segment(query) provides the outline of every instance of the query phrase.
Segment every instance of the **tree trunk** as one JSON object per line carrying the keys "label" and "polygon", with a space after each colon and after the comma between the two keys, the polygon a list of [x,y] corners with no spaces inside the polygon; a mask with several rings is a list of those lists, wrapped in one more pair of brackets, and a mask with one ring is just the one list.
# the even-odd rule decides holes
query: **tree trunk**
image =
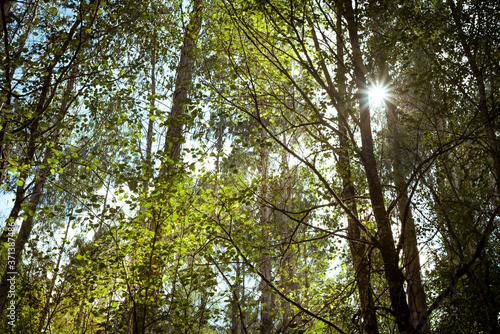
{"label": "tree trunk", "polygon": [[[262,240],[263,244],[261,252],[260,264],[261,272],[267,281],[271,280],[272,261],[271,256],[271,252],[267,244],[269,239],[270,227],[270,211],[267,205],[267,183],[268,163],[269,155],[265,140],[266,136],[265,131],[262,127],[260,130],[261,139],[260,158],[260,172],[262,179],[262,187],[261,194],[263,203],[260,208],[260,223],[262,231]],[[261,319],[260,328],[261,334],[272,334],[274,327],[274,297],[267,284],[263,278],[260,283],[261,293]]]}
{"label": "tree trunk", "polygon": [[152,143],[154,124],[154,117],[156,108],[155,104],[156,100],[156,81],[155,77],[156,67],[156,35],[153,39],[153,49],[151,57],[151,97],[149,113],[148,126],[146,138],[146,142],[145,163],[147,169],[144,176],[143,185],[143,193],[146,194],[148,193],[149,185],[149,181],[151,177],[152,167],[151,154],[152,156]]}
{"label": "tree trunk", "polygon": [[[476,82],[479,99],[477,106],[484,125],[488,141],[489,149],[493,162],[493,167],[497,191],[497,195],[500,195],[500,151],[497,137],[495,129],[495,122],[496,114],[490,111],[487,104],[486,87],[482,70],[478,65],[476,59],[473,54],[465,33],[463,29],[461,19],[457,8],[453,0],[448,0],[454,22],[457,30],[458,36],[466,57],[471,71]],[[497,333],[500,331],[498,321],[498,311],[493,294],[489,293],[490,288],[488,284],[480,295],[488,320],[488,329],[490,333]],[[476,287],[480,287],[476,283]]]}
{"label": "tree trunk", "polygon": [[[389,139],[391,158],[393,162],[393,175],[396,188],[399,196],[401,196],[397,206],[402,229],[403,260],[407,282],[408,298],[408,302],[411,314],[411,322],[415,328],[427,310],[427,306],[425,292],[422,284],[421,273],[421,266],[416,232],[406,184],[405,168],[401,159],[403,152],[401,144],[400,134],[396,112],[396,105],[386,101],[387,119],[388,129],[392,135]],[[426,323],[421,332],[425,334],[429,334],[430,330],[429,323]]]}
{"label": "tree trunk", "polygon": [[[8,256],[9,262],[13,261],[11,265],[6,266],[0,285],[0,315],[3,311],[7,300],[9,282],[15,279],[19,262],[26,243],[28,242],[34,223],[34,216],[30,214],[27,214],[27,218],[23,221],[17,238],[15,242],[14,252],[11,252],[11,247],[9,247]],[[47,175],[47,168],[40,168],[37,174],[38,179],[35,183],[33,191],[26,209],[26,212],[30,211],[35,212],[42,196],[43,190]],[[48,161],[52,156],[52,150],[50,147],[46,147],[43,163],[44,167],[48,165]]]}
{"label": "tree trunk", "polygon": [[194,69],[194,61],[198,36],[202,24],[203,0],[193,0],[193,9],[190,15],[190,21],[186,27],[183,44],[181,51],[180,60],[177,72],[171,112],[168,119],[168,128],[165,140],[165,149],[166,157],[171,160],[163,163],[161,170],[161,174],[171,172],[173,167],[177,164],[180,158],[181,146],[184,141],[183,126],[186,121],[185,117],[186,113],[186,103],[189,90],[192,83],[192,77]]}
{"label": "tree trunk", "polygon": [[[348,228],[349,246],[355,272],[361,306],[361,315],[363,322],[363,329],[365,333],[369,333],[378,334],[378,327],[376,313],[373,297],[373,292],[370,280],[370,266],[366,244],[361,242],[362,238],[360,228],[352,218],[348,217]],[[340,145],[339,156],[339,171],[342,175],[343,191],[343,195],[346,204],[354,215],[358,217],[357,204],[355,200],[355,190],[352,178],[350,163],[348,136],[346,123],[347,115],[343,101],[339,101],[338,106],[338,113],[341,114],[338,124],[339,128],[339,141]],[[339,75],[338,91],[341,96],[346,96],[346,81],[343,51],[344,44],[342,34],[341,19],[337,18],[337,56],[338,64],[337,68]]]}
{"label": "tree trunk", "polygon": [[497,191],[500,196],[500,151],[498,141],[495,132],[494,119],[495,115],[490,115],[487,104],[486,89],[483,74],[477,63],[475,58],[472,53],[471,48],[468,42],[464,31],[463,30],[462,25],[457,8],[456,7],[453,0],[448,0],[451,9],[454,22],[457,29],[458,35],[471,70],[476,82],[478,92],[479,100],[477,105],[484,123],[485,128],[488,140],[489,148],[493,161],[497,190]]}
{"label": "tree trunk", "polygon": [[[294,263],[296,258],[296,254],[292,247],[293,243],[292,239],[288,240],[289,235],[291,239],[293,235],[293,231],[290,226],[290,220],[285,212],[292,212],[292,191],[295,178],[290,171],[287,152],[283,151],[282,155],[283,177],[282,176],[283,181],[281,187],[283,205],[282,206],[281,218],[282,234],[287,241],[284,247],[282,261],[283,264],[281,270],[280,276],[283,288],[283,293],[288,296],[298,290],[298,283],[294,282],[294,277],[296,276],[296,272]],[[281,333],[285,334],[290,333],[293,316],[292,310],[289,302],[285,300],[281,300],[283,313],[282,320],[282,329]],[[283,134],[283,144],[288,145],[285,134]]]}
{"label": "tree trunk", "polygon": [[[184,141],[183,126],[185,122],[186,106],[186,102],[189,90],[192,83],[192,76],[194,68],[194,59],[199,32],[202,24],[203,0],[194,0],[189,22],[185,29],[184,38],[180,56],[179,65],[177,71],[171,112],[168,119],[168,127],[165,142],[164,150],[166,154],[167,161],[162,162],[160,174],[166,175],[170,174],[178,163],[180,159],[181,146]],[[135,334],[144,334],[148,326],[147,322],[148,312],[148,300],[136,302],[135,306],[133,332]],[[154,242],[160,239],[162,234],[162,230],[158,223],[159,217],[153,212],[153,218],[150,220],[149,229],[155,233]],[[151,165],[150,159],[151,153],[152,124],[150,120],[148,131],[146,154],[146,163]],[[149,287],[143,286],[145,296],[139,297],[147,299],[158,295],[158,288],[153,286],[151,292]],[[153,272],[149,269],[143,280],[144,282],[156,276],[158,272]],[[159,261],[155,256],[152,256],[149,264],[149,268],[157,265]],[[156,65],[156,54],[152,59],[153,69]],[[152,88],[155,89],[154,79],[154,73],[152,73]],[[147,189],[146,184],[143,188]]]}
{"label": "tree trunk", "polygon": [[239,312],[239,307],[241,295],[240,291],[241,285],[240,281],[241,277],[241,273],[240,262],[238,261],[236,262],[235,273],[236,281],[234,285],[234,294],[233,292],[234,299],[231,305],[231,334],[238,334],[239,332],[240,317]]}
{"label": "tree trunk", "polygon": [[369,102],[366,90],[367,85],[365,76],[366,70],[363,62],[359,39],[357,24],[351,1],[345,2],[345,10],[344,15],[348,25],[348,30],[352,49],[354,65],[354,77],[358,91],[358,95],[360,112],[360,126],[362,147],[361,150],[361,159],[365,172],[368,183],[370,199],[374,216],[377,226],[379,241],[379,247],[382,257],[384,265],[384,273],[388,284],[391,306],[395,316],[397,325],[400,332],[414,333],[415,329],[410,320],[411,315],[406,298],[406,293],[404,289],[405,278],[399,267],[399,258],[395,248],[393,235],[390,221],[387,215],[383,193],[374,153],[374,149],[371,126]]}

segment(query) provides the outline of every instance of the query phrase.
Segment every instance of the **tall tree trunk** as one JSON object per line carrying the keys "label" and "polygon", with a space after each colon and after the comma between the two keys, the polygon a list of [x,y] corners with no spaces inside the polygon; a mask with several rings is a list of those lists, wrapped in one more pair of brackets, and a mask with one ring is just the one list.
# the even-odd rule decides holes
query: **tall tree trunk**
{"label": "tall tree trunk", "polygon": [[[206,324],[208,320],[207,318],[208,308],[207,310],[208,297],[208,293],[206,288],[204,285],[199,289],[201,289],[200,294],[200,305],[198,313],[199,313],[199,322],[198,320],[199,326],[198,331],[201,332],[203,328]],[[202,270],[204,269],[199,268]]]}
{"label": "tall tree trunk", "polygon": [[496,180],[497,191],[500,196],[500,151],[497,137],[495,133],[494,114],[490,114],[487,104],[486,87],[482,70],[480,69],[472,52],[464,31],[462,25],[458,10],[453,0],[448,0],[448,2],[452,12],[452,16],[457,30],[459,39],[462,46],[471,71],[476,82],[479,99],[477,106],[484,123],[489,146],[489,150],[493,160],[494,172]]}
{"label": "tall tree trunk", "polygon": [[241,275],[241,264],[237,260],[235,268],[235,274],[236,280],[235,280],[233,296],[234,296],[234,300],[231,306],[231,329],[230,334],[238,334],[239,332],[240,317],[239,312],[239,303],[241,306],[241,301],[240,299],[241,295],[240,291],[241,287],[241,281],[240,283]]}
{"label": "tall tree trunk", "polygon": [[[171,112],[168,118],[168,127],[166,136],[164,149],[167,160],[162,163],[160,174],[167,175],[171,173],[180,160],[181,147],[184,140],[183,127],[185,122],[186,108],[186,102],[189,90],[192,83],[192,77],[194,69],[194,60],[199,32],[202,24],[203,0],[194,0],[189,22],[185,28],[183,44],[181,50],[179,65],[177,69],[173,100]],[[159,271],[157,268],[153,273],[151,268],[158,267],[158,259],[154,256],[152,256],[148,265],[149,268],[143,280],[144,286],[140,289],[143,289],[145,295],[140,297],[145,301],[136,303],[134,315],[133,334],[145,334],[148,326],[147,322],[148,314],[148,299],[158,294],[158,287],[153,286],[151,290],[147,281],[155,277]],[[154,232],[153,244],[159,241],[162,236],[162,229],[158,223],[159,218],[154,211],[152,220],[150,220],[149,229]],[[148,128],[148,143],[150,143],[149,135],[152,135],[152,125],[150,121]],[[146,159],[151,156],[150,149],[147,145]],[[156,55],[152,59],[153,65],[156,66]],[[154,73],[152,77],[154,82]],[[153,246],[152,252],[155,251]]]}
{"label": "tall tree trunk", "polygon": [[185,31],[183,45],[181,49],[180,61],[177,71],[171,112],[168,119],[168,128],[165,140],[165,149],[166,157],[171,160],[163,164],[161,169],[161,173],[169,173],[178,162],[180,158],[181,148],[184,139],[183,128],[185,121],[187,96],[192,83],[192,77],[194,69],[194,61],[196,50],[196,46],[200,29],[202,24],[203,0],[193,0],[193,9],[190,15],[190,20]]}
{"label": "tall tree trunk", "polygon": [[156,72],[156,50],[157,46],[156,35],[153,38],[153,49],[151,57],[151,95],[148,124],[146,139],[145,165],[147,169],[144,176],[143,185],[143,193],[147,194],[149,187],[149,181],[151,177],[152,167],[151,154],[152,156],[152,143],[154,124],[154,118],[156,107],[155,103],[156,101],[156,80],[155,76]]}
{"label": "tall tree trunk", "polygon": [[[365,333],[369,333],[378,334],[378,329],[376,311],[370,279],[370,264],[367,252],[367,247],[362,238],[360,228],[352,218],[348,217],[348,242],[355,272],[361,306],[361,315],[363,322],[363,329]],[[346,107],[342,100],[338,104],[338,111],[340,115],[338,124],[339,128],[339,140],[340,144],[339,157],[339,170],[342,176],[343,190],[343,196],[346,204],[354,215],[358,216],[355,190],[352,178],[350,163],[348,134],[347,129],[347,116]],[[337,68],[339,81],[338,86],[339,94],[346,97],[346,80],[343,50],[344,46],[341,21],[340,16],[337,20],[337,57],[338,63]]]}
{"label": "tall tree trunk", "polygon": [[[1,18],[0,30],[2,39],[0,42],[4,44],[5,55],[5,59],[3,59],[4,73],[4,82],[6,93],[6,102],[1,101],[0,103],[1,109],[12,108],[12,86],[13,72],[11,68],[12,62],[10,58],[9,49],[10,46],[7,25],[7,18],[10,12],[11,2],[9,1],[3,1],[0,5],[0,11]],[[7,158],[4,140],[6,135],[9,121],[3,114],[2,116],[0,134],[0,186],[2,184],[5,173],[5,167],[8,159]],[[6,241],[0,238],[0,244]]]}
{"label": "tall tree trunk", "polygon": [[405,278],[399,267],[399,257],[396,251],[390,220],[387,215],[382,187],[378,172],[374,149],[371,126],[369,102],[366,90],[366,68],[363,62],[359,39],[357,23],[352,3],[348,0],[345,4],[339,3],[340,7],[344,7],[344,12],[352,48],[354,67],[354,77],[358,91],[360,115],[361,146],[361,158],[368,184],[371,204],[377,226],[380,250],[384,265],[384,273],[388,284],[391,306],[395,316],[397,325],[400,332],[414,333],[415,329],[410,320],[411,314],[408,306],[406,293],[404,289]]}
{"label": "tall tree trunk", "polygon": [[[294,254],[292,250],[287,249],[283,256],[283,272],[280,276],[282,281],[283,289],[283,293],[289,297],[293,292],[297,290],[298,286],[293,280],[296,274],[294,264]],[[290,325],[292,325],[293,313],[289,302],[285,300],[282,300],[283,309],[282,324],[282,334],[290,333],[291,330]],[[286,219],[284,223],[288,223]]]}
{"label": "tall tree trunk", "polygon": [[[39,96],[33,116],[16,129],[7,132],[8,119],[2,120],[2,128],[0,131],[0,137],[1,171],[0,178],[3,178],[5,158],[5,149],[6,143],[12,134],[23,130],[29,127],[30,137],[27,149],[23,160],[23,165],[32,166],[37,147],[37,143],[40,139],[39,124],[43,113],[47,111],[53,99],[58,87],[59,83],[52,83],[52,79],[56,68],[63,55],[70,47],[70,43],[77,32],[81,23],[81,19],[77,19],[72,26],[65,41],[44,72],[50,73],[44,79],[41,88]],[[25,199],[26,187],[25,189],[26,180],[29,175],[29,170],[25,169],[20,175],[19,180],[25,181],[22,185],[17,187],[14,205],[7,222],[15,223],[19,216]],[[11,59],[8,54],[5,60],[5,77],[4,81],[8,91],[6,105],[1,107],[11,106],[11,86],[15,68],[10,68],[11,62],[19,57],[21,53],[19,50],[18,54],[17,58]],[[7,232],[5,229],[0,237],[0,244],[7,240]],[[19,45],[21,51],[27,39],[21,39]],[[68,81],[68,87],[74,85],[74,75]],[[11,47],[5,39],[6,51]],[[85,39],[81,39],[78,47],[81,47]],[[67,98],[64,98],[62,102],[67,104]],[[67,111],[65,106],[61,110]],[[74,67],[74,62],[69,64]],[[91,0],[92,4],[96,0]],[[84,37],[89,37],[85,33]]]}
{"label": "tall tree trunk", "polygon": [[[260,261],[260,270],[267,281],[271,280],[272,261],[271,252],[267,244],[269,240],[270,224],[270,211],[267,205],[267,201],[268,197],[267,192],[267,179],[269,154],[267,146],[265,144],[266,135],[265,131],[261,126],[260,133],[261,140],[260,157],[260,173],[262,180],[262,187],[261,194],[263,203],[260,208],[260,223],[262,231],[261,236],[263,245],[262,245]],[[262,279],[260,284],[261,292],[261,319],[260,328],[261,334],[272,334],[274,327],[274,296],[270,290],[270,288],[264,279]]]}
{"label": "tall tree trunk", "polygon": [[[43,190],[47,176],[47,169],[48,161],[52,156],[52,150],[50,147],[46,147],[43,162],[44,168],[40,168],[36,176],[38,179],[35,184],[26,209],[27,215],[26,219],[22,223],[19,233],[15,241],[13,252],[11,252],[12,247],[9,247],[8,253],[9,265],[5,268],[0,285],[0,314],[2,313],[7,301],[9,282],[13,281],[15,282],[18,265],[26,243],[28,242],[34,223],[34,216],[28,213],[30,211],[35,212],[42,196]],[[12,261],[12,265],[10,265],[10,261]],[[11,243],[9,239],[9,246]]]}
{"label": "tall tree trunk", "polygon": [[[283,151],[282,156],[283,175],[282,179],[283,181],[281,186],[282,198],[283,203],[281,208],[286,212],[281,212],[281,217],[282,235],[286,237],[287,242],[284,247],[282,258],[282,266],[280,276],[282,283],[284,295],[289,296],[298,289],[298,284],[294,280],[296,273],[294,264],[296,257],[293,247],[293,239],[288,240],[288,235],[292,239],[293,233],[290,224],[290,220],[286,213],[292,211],[292,188],[294,183],[295,177],[291,174],[288,161],[288,155],[286,151]],[[282,329],[281,333],[285,334],[290,333],[293,316],[292,310],[289,302],[285,300],[282,300]],[[283,133],[283,143],[288,146],[286,135]],[[293,99],[291,103],[295,103]]]}
{"label": "tall tree trunk", "polygon": [[[150,90],[151,97],[148,116],[149,116],[147,133],[146,138],[146,150],[144,159],[143,186],[142,192],[147,199],[149,188],[149,182],[151,178],[152,164],[151,158],[152,152],[152,142],[154,122],[155,107],[156,82],[155,78],[156,64],[156,38],[153,36],[153,50],[151,56],[151,79]],[[125,310],[125,312],[129,312],[133,314],[133,333],[145,333],[148,304],[147,300],[142,299],[147,297],[149,288],[147,281],[154,273],[149,268],[147,273],[143,274],[142,279],[146,297],[139,297],[134,304],[134,308],[131,310]],[[141,221],[142,227],[146,227],[151,231],[156,232],[156,218],[154,214],[153,219]],[[147,208],[141,205],[141,212],[146,212]],[[153,265],[150,262],[150,267]],[[154,258],[150,260],[154,261]]]}
{"label": "tall tree trunk", "polygon": [[[418,247],[417,236],[406,184],[405,169],[401,158],[403,155],[400,134],[396,112],[396,106],[386,100],[387,120],[388,128],[392,136],[389,140],[391,156],[393,163],[393,175],[396,188],[400,199],[397,205],[400,221],[402,225],[402,230],[403,260],[407,282],[408,302],[411,314],[411,322],[415,328],[427,310],[427,306],[425,292],[422,284],[421,273],[421,266]],[[429,334],[431,329],[428,322],[420,331],[425,334]]]}
{"label": "tall tree trunk", "polygon": [[90,283],[87,281],[84,282],[85,293],[82,298],[80,304],[78,312],[76,321],[75,328],[77,334],[86,332],[84,322],[85,312],[85,308],[88,296],[88,294],[90,287]]}

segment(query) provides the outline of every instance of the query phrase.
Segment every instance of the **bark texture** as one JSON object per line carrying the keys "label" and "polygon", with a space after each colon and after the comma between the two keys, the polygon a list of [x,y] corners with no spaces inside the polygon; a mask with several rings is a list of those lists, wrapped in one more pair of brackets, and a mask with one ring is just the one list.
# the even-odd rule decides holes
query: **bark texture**
{"label": "bark texture", "polygon": [[[167,175],[171,174],[178,163],[180,159],[181,148],[184,141],[183,127],[186,122],[186,103],[193,76],[195,54],[197,47],[197,42],[202,23],[203,5],[203,0],[193,0],[193,7],[188,24],[185,28],[183,44],[181,48],[179,63],[177,70],[171,112],[168,118],[168,127],[164,145],[164,150],[167,160],[163,162],[160,170],[160,174]],[[157,275],[151,268],[158,267],[159,260],[153,257],[148,265],[150,267],[143,280],[145,285],[142,289],[144,296],[138,297],[145,300],[144,302],[138,301],[135,306],[133,329],[133,334],[144,334],[149,326],[148,321],[148,308],[149,300],[154,299],[158,293],[158,289],[154,286],[150,290],[149,283],[145,282]],[[153,231],[155,236],[153,242],[159,241],[163,233],[158,221],[157,213],[153,211],[153,217],[150,221],[148,228]],[[153,130],[153,124],[151,120],[148,125],[146,156],[146,164],[151,167],[151,146]],[[156,66],[156,53],[152,58],[152,89],[153,97],[156,92],[155,77],[154,71]],[[154,109],[155,98],[153,98],[151,102]],[[144,183],[144,190],[149,187]]]}
{"label": "bark texture", "polygon": [[168,128],[165,140],[165,151],[167,158],[171,160],[166,162],[162,167],[161,172],[168,174],[180,159],[181,148],[184,141],[183,127],[186,122],[186,104],[189,91],[192,83],[192,79],[194,68],[194,61],[197,42],[202,23],[203,4],[203,0],[193,0],[193,9],[190,15],[190,20],[185,31],[183,44],[181,51],[180,59],[176,77],[172,108],[168,120]]}

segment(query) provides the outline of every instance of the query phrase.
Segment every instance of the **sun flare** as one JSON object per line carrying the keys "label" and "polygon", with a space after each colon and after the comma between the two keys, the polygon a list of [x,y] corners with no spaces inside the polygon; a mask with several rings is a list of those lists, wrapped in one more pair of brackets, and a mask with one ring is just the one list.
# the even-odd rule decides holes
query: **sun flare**
{"label": "sun flare", "polygon": [[370,105],[376,106],[378,105],[382,105],[387,96],[387,92],[385,88],[379,85],[374,85],[376,86],[371,87],[368,92],[369,100]]}

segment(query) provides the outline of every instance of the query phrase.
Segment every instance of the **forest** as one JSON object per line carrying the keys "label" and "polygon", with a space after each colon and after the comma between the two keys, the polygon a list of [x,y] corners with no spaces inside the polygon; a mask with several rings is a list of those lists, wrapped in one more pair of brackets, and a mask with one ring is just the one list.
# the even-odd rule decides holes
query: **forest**
{"label": "forest", "polygon": [[0,333],[146,334],[161,333],[207,334],[424,333],[500,333],[500,1],[489,0],[0,0],[0,276]]}

